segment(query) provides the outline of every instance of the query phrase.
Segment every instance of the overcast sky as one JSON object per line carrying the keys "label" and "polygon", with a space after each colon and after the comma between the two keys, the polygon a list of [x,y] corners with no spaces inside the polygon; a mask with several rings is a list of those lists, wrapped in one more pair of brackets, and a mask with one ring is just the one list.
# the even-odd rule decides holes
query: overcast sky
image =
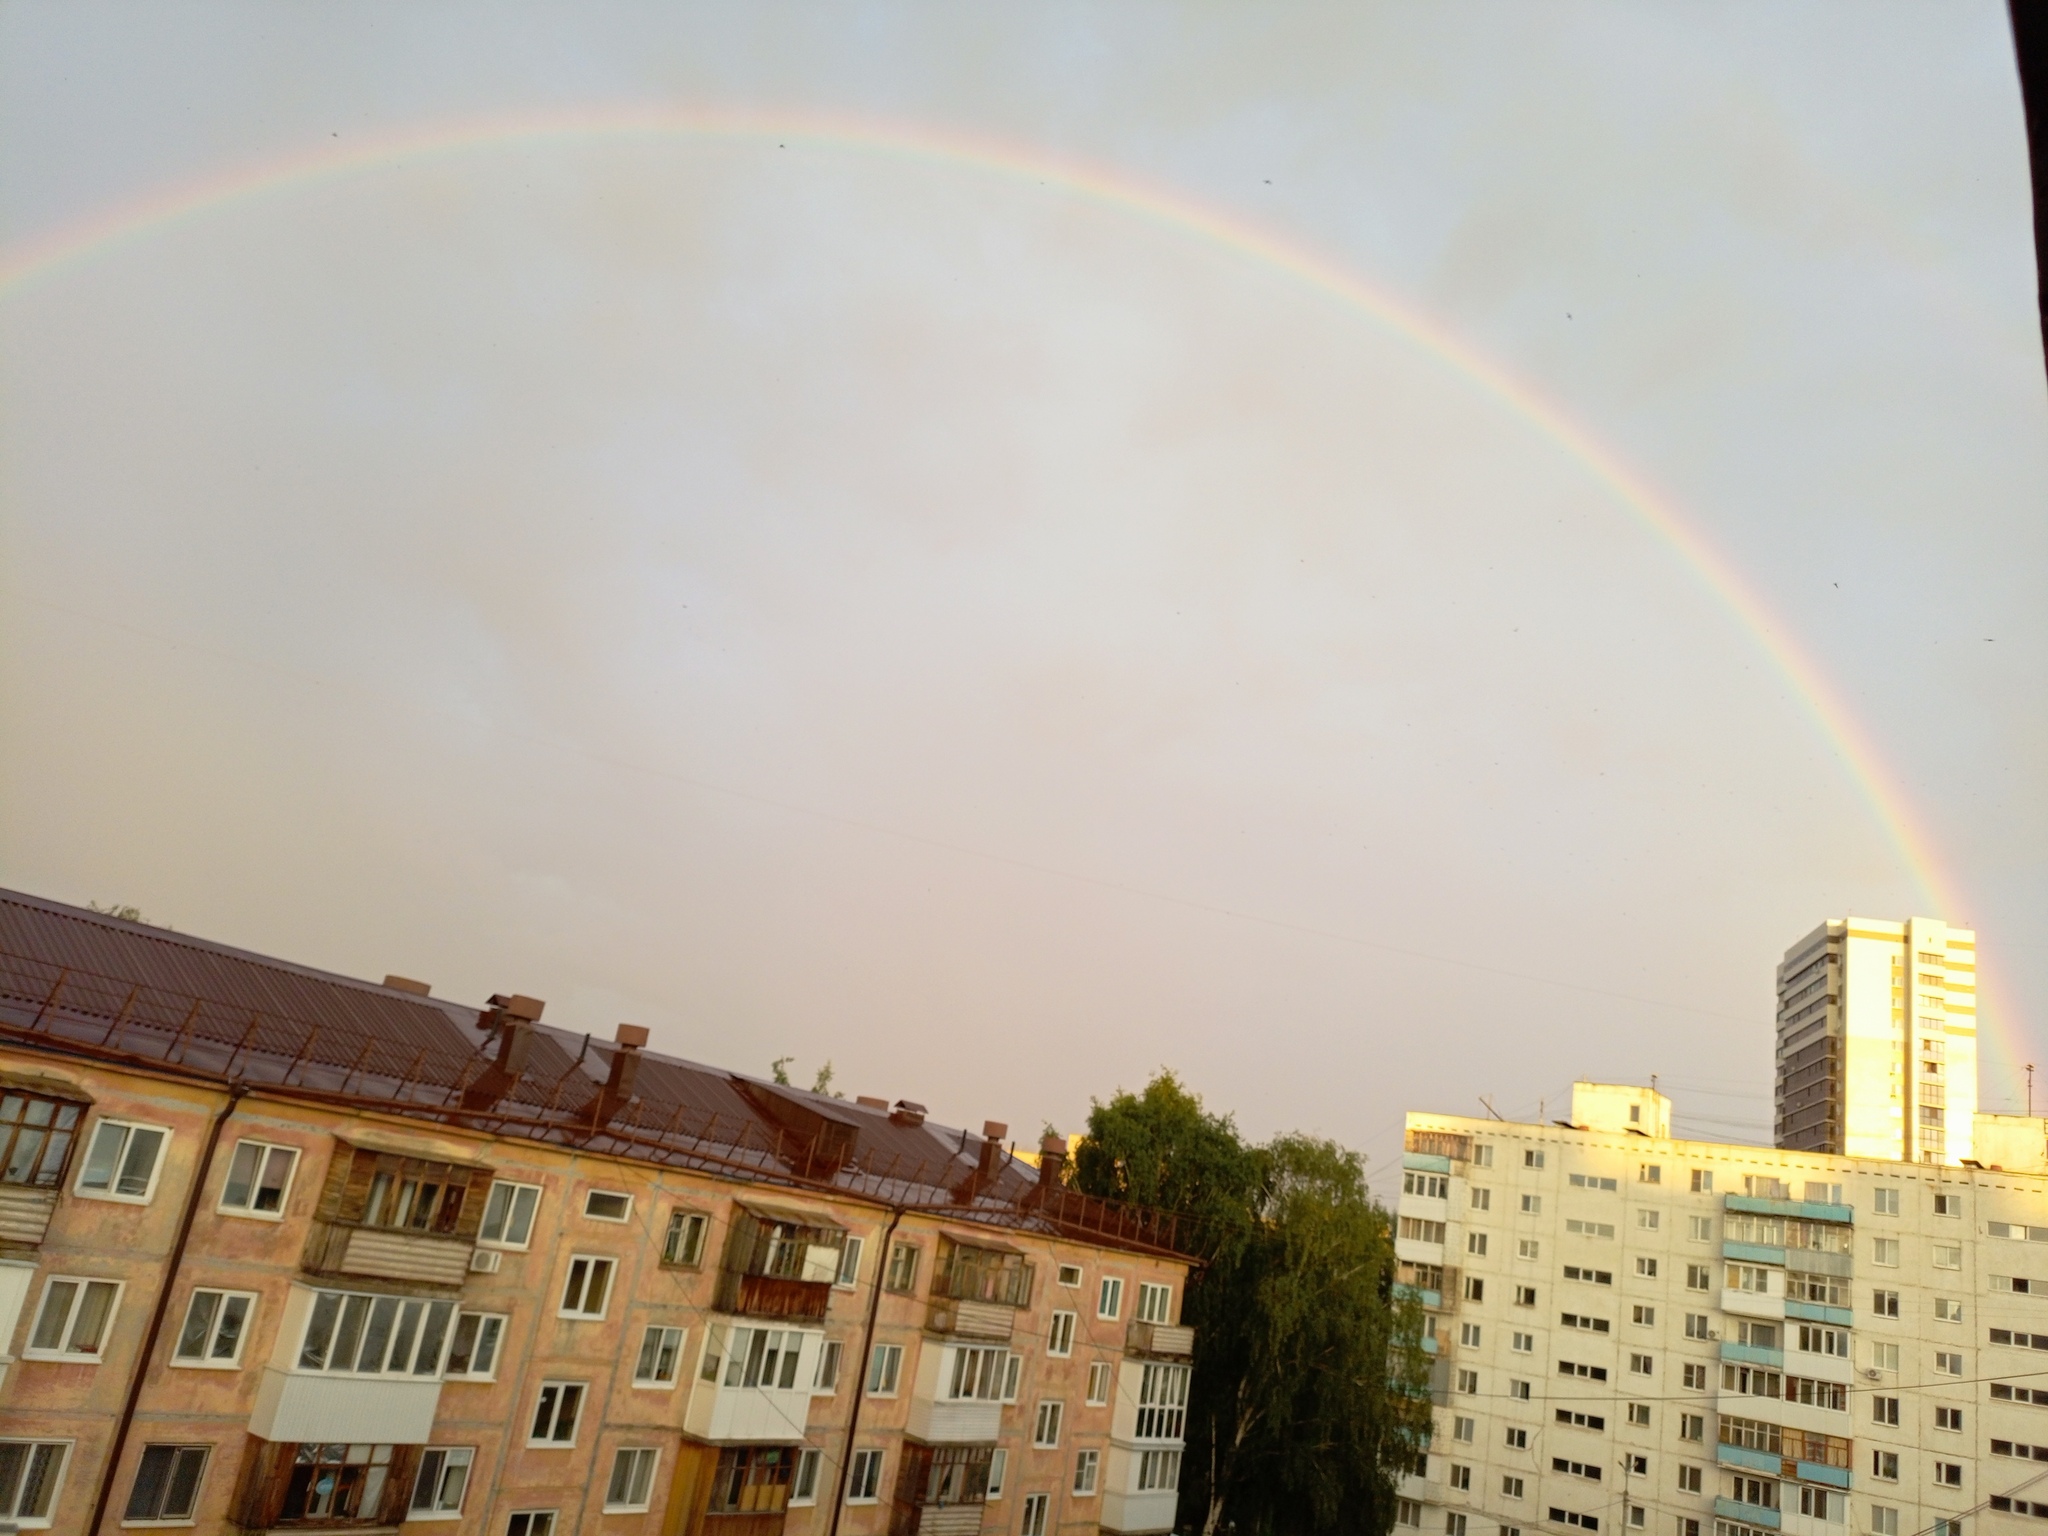
{"label": "overcast sky", "polygon": [[[1902,917],[1925,903],[1840,753],[1732,610],[1576,456],[1441,355],[1247,250],[1046,178],[796,133],[525,137],[412,156],[198,208],[0,293],[0,882],[61,899],[130,902],[179,929],[371,978],[398,971],[464,1000],[520,989],[571,1029],[644,1022],[661,1048],[756,1072],[777,1056],[957,1122],[1078,1128],[1090,1100],[1169,1065],[1253,1132],[1313,1128],[1387,1159],[1403,1108],[1532,1115],[1578,1075],[1663,1082],[1691,1134],[1767,1141],[1773,967],[1786,945],[1831,914]],[[1989,1006],[2024,1043],[2048,1037],[2047,439],[2020,108],[2002,5],[1193,5],[98,6],[15,2],[0,10],[0,241],[15,251],[185,185],[465,122],[666,106],[983,141],[1143,183],[1333,263],[1516,377],[1668,498],[1824,670],[1907,793],[2001,988]]]}

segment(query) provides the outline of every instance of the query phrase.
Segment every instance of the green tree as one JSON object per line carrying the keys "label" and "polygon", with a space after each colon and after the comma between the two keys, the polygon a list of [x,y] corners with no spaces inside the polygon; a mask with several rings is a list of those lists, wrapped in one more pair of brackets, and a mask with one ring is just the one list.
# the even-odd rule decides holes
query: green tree
{"label": "green tree", "polygon": [[817,1070],[811,1092],[819,1094],[843,1099],[844,1095],[833,1088],[835,1074],[833,1064],[830,1059]]}
{"label": "green tree", "polygon": [[771,1062],[772,1081],[779,1086],[791,1086],[791,1080],[788,1070],[789,1065],[796,1059],[792,1056],[781,1056]]}
{"label": "green tree", "polygon": [[1085,1192],[1172,1210],[1200,1262],[1183,1302],[1182,1320],[1195,1328],[1196,1341],[1178,1525],[1210,1536],[1227,1525],[1245,1536],[1380,1536],[1392,1528],[1396,1478],[1429,1436],[1428,1359],[1419,1348],[1420,1310],[1393,1289],[1394,1258],[1386,1213],[1369,1196],[1359,1155],[1323,1139],[1284,1135],[1261,1147],[1246,1143],[1229,1117],[1214,1115],[1170,1073],[1162,1072],[1137,1096],[1124,1091],[1095,1107],[1073,1165],[1072,1182]]}

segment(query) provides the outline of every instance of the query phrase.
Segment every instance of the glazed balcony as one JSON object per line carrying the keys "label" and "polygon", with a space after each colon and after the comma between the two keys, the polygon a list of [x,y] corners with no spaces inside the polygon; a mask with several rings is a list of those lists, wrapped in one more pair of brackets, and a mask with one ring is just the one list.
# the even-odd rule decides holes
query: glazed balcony
{"label": "glazed balcony", "polygon": [[728,1236],[714,1303],[716,1311],[739,1315],[816,1320],[826,1317],[834,1282],[838,1279],[846,1237],[845,1230],[822,1216],[761,1206],[742,1206],[737,1209]]}

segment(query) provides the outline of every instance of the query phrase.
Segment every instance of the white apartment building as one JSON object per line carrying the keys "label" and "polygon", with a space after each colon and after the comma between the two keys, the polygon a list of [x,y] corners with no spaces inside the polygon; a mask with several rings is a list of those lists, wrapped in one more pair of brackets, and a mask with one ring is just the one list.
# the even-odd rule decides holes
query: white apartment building
{"label": "white apartment building", "polygon": [[[1425,1306],[1433,1355],[1434,1441],[1400,1490],[1398,1525],[1447,1536],[1764,1536],[1959,1536],[1965,1518],[1993,1531],[2048,1517],[2048,1120],[1978,1115],[1967,1132],[1977,1157],[1959,1163],[1951,1105],[1943,1158],[1875,1157],[1672,1139],[1669,1100],[1650,1089],[1578,1083],[1568,1123],[1531,1124],[1410,1113],[1396,1239],[1402,1282]],[[1855,995],[1865,971],[1850,925],[1816,945],[1848,979],[1829,1008]],[[1912,998],[1921,933],[1908,928],[1902,992]]]}
{"label": "white apartment building", "polygon": [[1787,950],[1778,970],[1776,1106],[1778,1146],[1853,1156],[1959,1165],[1975,1157],[1972,1142],[1976,1102],[1976,935],[1931,918],[1914,917],[1903,923],[1851,917],[1826,921]]}

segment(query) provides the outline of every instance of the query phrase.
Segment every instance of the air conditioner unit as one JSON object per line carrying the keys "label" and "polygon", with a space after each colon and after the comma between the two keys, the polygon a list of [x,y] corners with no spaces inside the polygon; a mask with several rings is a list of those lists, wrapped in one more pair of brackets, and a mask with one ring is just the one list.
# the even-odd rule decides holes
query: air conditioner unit
{"label": "air conditioner unit", "polygon": [[1879,1370],[1872,1368],[1864,1368],[1862,1374],[1865,1378],[1873,1381],[1882,1380],[1882,1374]]}
{"label": "air conditioner unit", "polygon": [[503,1255],[500,1251],[478,1250],[472,1253],[469,1268],[472,1272],[490,1274],[498,1272],[502,1263]]}
{"label": "air conditioner unit", "polygon": [[1719,1331],[1709,1330],[1706,1336],[1709,1341],[1718,1341],[1720,1337]]}

